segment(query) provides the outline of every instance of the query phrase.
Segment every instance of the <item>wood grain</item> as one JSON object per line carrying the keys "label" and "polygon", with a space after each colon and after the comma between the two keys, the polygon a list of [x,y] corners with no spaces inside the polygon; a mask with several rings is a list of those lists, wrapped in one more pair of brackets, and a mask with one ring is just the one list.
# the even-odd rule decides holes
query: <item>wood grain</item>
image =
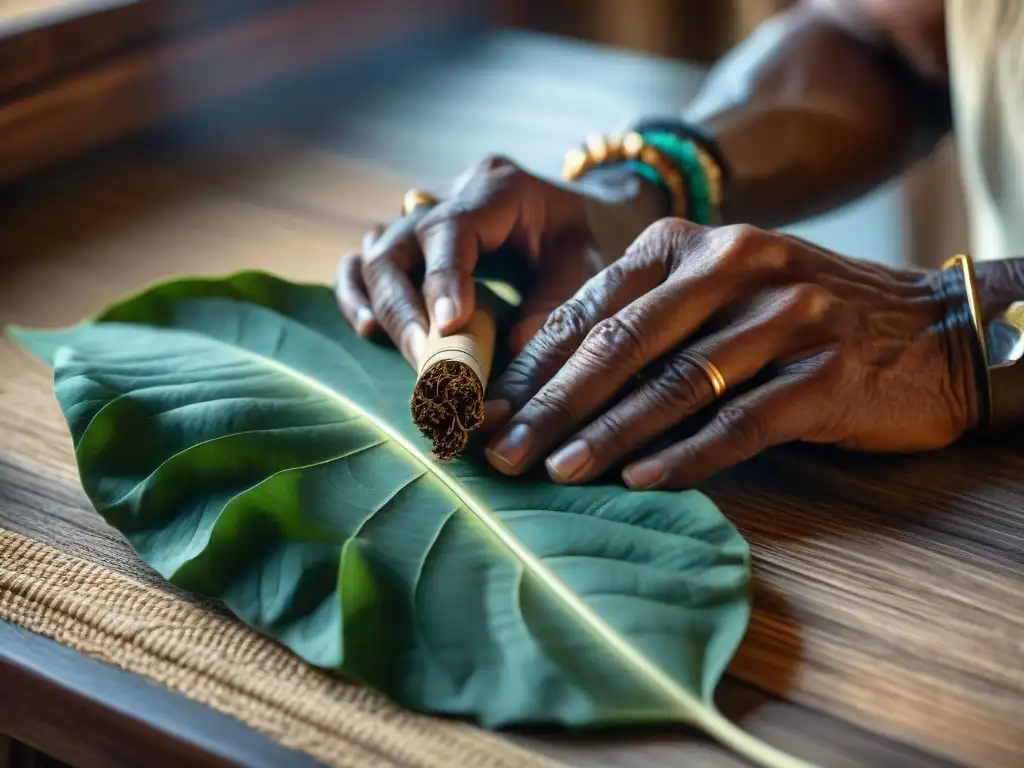
{"label": "wood grain", "polygon": [[[53,72],[64,76],[0,101],[0,184],[92,149],[267,86],[278,85],[342,59],[352,58],[409,36],[428,21],[437,26],[458,17],[472,3],[450,0],[432,4],[429,10],[414,0],[353,0],[343,3],[321,0],[282,4],[259,2],[244,16],[236,8],[233,23],[204,25],[186,35],[154,39],[80,68],[73,66],[96,55],[104,38],[112,50],[123,42],[167,32],[205,18],[228,17],[233,6],[223,0],[209,6],[141,0],[112,12],[115,23],[89,16],[33,31],[43,42],[31,36],[0,37],[0,67],[6,57],[20,63],[9,70],[17,72],[25,61],[42,61],[34,72],[17,76],[21,81]],[[76,59],[62,52],[58,61],[47,52],[53,49],[76,51],[64,38],[83,35],[94,43]],[[89,36],[94,24],[103,34]]]}
{"label": "wood grain", "polygon": [[[868,457],[799,448],[776,452],[717,479],[705,489],[752,542],[757,583],[753,624],[721,690],[722,708],[746,727],[783,748],[827,766],[1021,766],[1024,760],[1024,507],[1024,447],[1020,443],[966,444],[940,453],[913,457]],[[69,323],[130,290],[176,273],[222,273],[244,267],[265,268],[295,279],[329,281],[340,252],[355,248],[369,223],[392,217],[408,177],[393,173],[404,164],[394,147],[386,162],[390,175],[373,171],[379,143],[360,143],[360,124],[391,126],[391,136],[412,130],[392,102],[369,100],[345,105],[358,113],[357,125],[335,118],[258,134],[207,156],[148,147],[122,150],[17,187],[0,204],[0,320],[45,326]],[[151,578],[118,537],[88,509],[77,482],[66,432],[49,389],[49,374],[4,340],[0,350],[0,523],[142,578]],[[739,765],[734,757],[687,732],[658,731],[609,734],[591,738],[543,733],[515,734],[533,747],[580,765]],[[537,155],[556,154],[542,127],[536,131]],[[461,100],[444,108],[444,94],[434,92],[434,110],[466,108]],[[494,145],[517,141],[492,126]],[[476,62],[494,82],[495,60]]]}
{"label": "wood grain", "polygon": [[281,0],[22,0],[0,4],[0,100],[18,90],[52,85],[55,79],[122,51],[132,45],[170,37],[201,24],[222,23],[243,15],[251,15],[275,4],[280,4]]}
{"label": "wood grain", "polygon": [[[296,279],[325,279],[341,249],[355,246],[372,210],[385,217],[400,196],[402,185],[373,179],[342,157],[281,141],[258,140],[259,150],[242,150],[216,164],[134,154],[91,170],[81,179],[53,179],[26,193],[16,214],[0,224],[0,248],[9,253],[31,248],[37,258],[11,260],[0,298],[4,319],[46,325],[72,321],[131,289],[173,273],[219,273],[249,266],[268,268]],[[25,357],[5,340],[0,348],[0,365],[7,373],[0,391],[0,522],[69,551],[158,584],[159,580],[129,553],[120,537],[91,512],[77,484],[68,437],[49,389],[49,371]],[[757,547],[760,583],[755,623],[733,670],[764,690],[853,716],[865,714],[826,689],[837,682],[831,676],[852,664],[861,676],[841,689],[854,703],[871,696],[880,675],[860,667],[877,661],[868,650],[855,655],[834,632],[836,618],[829,616],[826,585],[821,584],[825,563],[808,574],[810,586],[772,567],[777,559],[791,566],[800,563],[796,550],[781,550],[758,537],[758,526],[778,534],[780,514],[791,502],[767,501],[726,492],[715,496],[736,519],[746,519],[745,531]],[[834,765],[924,765],[937,761],[896,742],[914,729],[886,727],[895,739],[870,738],[862,731],[746,687],[724,687],[723,707],[749,728],[798,753]],[[661,733],[602,738],[585,744],[563,738],[523,736],[529,744],[583,764],[656,765],[669,756],[698,756],[714,765],[735,765],[734,759],[688,733]],[[805,671],[808,628],[820,634],[814,665],[828,663],[833,669],[824,677]],[[796,625],[793,600],[815,610],[809,628]],[[880,713],[868,707],[862,724],[878,729]],[[865,575],[855,569],[844,581],[852,590]],[[300,190],[321,204],[306,208]],[[251,160],[256,154],[272,159],[263,167]],[[302,254],[302,258],[282,258],[282,254]],[[819,628],[818,615],[830,620]]]}

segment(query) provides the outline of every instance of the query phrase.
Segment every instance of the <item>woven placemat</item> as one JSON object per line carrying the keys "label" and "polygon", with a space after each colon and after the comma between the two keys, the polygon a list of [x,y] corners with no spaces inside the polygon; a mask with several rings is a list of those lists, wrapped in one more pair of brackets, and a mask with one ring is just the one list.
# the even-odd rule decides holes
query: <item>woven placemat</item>
{"label": "woven placemat", "polygon": [[520,768],[554,768],[554,762],[466,724],[418,715],[400,708],[372,690],[307,665],[278,644],[258,634],[228,616],[196,602],[174,596],[11,531],[0,529],[0,617],[86,654],[142,676],[244,722],[282,744],[332,766],[401,766],[405,768]]}

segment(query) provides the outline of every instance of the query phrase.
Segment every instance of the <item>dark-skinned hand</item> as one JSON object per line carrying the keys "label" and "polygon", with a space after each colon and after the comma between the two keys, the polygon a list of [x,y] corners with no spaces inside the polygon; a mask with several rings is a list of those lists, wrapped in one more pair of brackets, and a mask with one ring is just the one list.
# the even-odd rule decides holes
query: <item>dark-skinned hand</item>
{"label": "dark-skinned hand", "polygon": [[361,252],[343,255],[338,268],[336,294],[342,314],[361,335],[368,336],[383,329],[415,369],[426,341],[429,316],[444,335],[457,331],[471,316],[475,302],[473,278],[490,269],[524,271],[532,278],[508,341],[511,350],[517,353],[544,323],[551,311],[568,299],[587,281],[622,253],[640,231],[659,216],[664,202],[659,191],[623,169],[591,174],[585,184],[558,185],[527,172],[505,158],[493,156],[466,173],[456,182],[450,196],[431,209],[421,208],[367,234]]}
{"label": "dark-skinned hand", "polygon": [[[945,273],[901,270],[839,256],[790,236],[743,226],[708,228],[667,218],[646,229],[623,256],[587,282],[572,298],[553,313],[488,393],[491,413],[505,413],[507,419],[487,447],[488,460],[500,471],[516,476],[543,461],[556,483],[584,483],[615,469],[632,489],[687,487],[778,444],[801,441],[866,451],[900,452],[936,449],[950,444],[978,421],[969,329],[964,317],[962,296],[951,295],[954,283]],[[710,418],[694,434],[646,456],[644,446],[697,414]],[[681,353],[700,353],[722,372],[730,390],[717,400],[708,376]]]}

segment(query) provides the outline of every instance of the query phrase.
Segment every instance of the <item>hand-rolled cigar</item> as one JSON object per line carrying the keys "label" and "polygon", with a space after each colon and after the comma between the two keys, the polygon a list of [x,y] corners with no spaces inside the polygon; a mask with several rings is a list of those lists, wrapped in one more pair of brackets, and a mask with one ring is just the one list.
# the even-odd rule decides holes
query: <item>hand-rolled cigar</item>
{"label": "hand-rolled cigar", "polygon": [[478,289],[476,309],[462,332],[443,337],[432,327],[428,335],[427,347],[410,403],[413,422],[433,444],[433,455],[442,462],[460,457],[468,443],[470,432],[483,424],[485,391],[493,359],[496,336],[495,303],[482,291]]}

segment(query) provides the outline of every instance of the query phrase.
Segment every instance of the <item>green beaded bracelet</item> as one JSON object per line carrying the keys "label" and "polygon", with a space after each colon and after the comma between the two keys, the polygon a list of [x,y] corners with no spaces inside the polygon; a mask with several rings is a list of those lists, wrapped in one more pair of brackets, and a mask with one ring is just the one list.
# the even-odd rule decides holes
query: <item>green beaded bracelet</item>
{"label": "green beaded bracelet", "polygon": [[664,152],[681,171],[686,182],[688,197],[688,218],[699,224],[711,224],[714,208],[712,204],[709,183],[704,167],[699,158],[697,146],[692,141],[667,132],[650,132],[643,135],[644,141]]}

